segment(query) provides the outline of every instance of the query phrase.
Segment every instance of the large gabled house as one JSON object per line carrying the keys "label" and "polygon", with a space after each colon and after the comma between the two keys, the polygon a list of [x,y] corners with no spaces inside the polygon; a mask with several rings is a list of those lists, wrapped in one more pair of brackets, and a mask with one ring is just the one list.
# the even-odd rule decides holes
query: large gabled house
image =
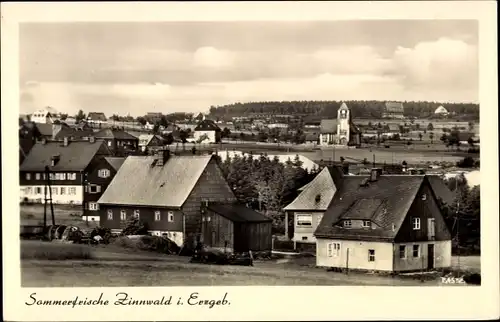
{"label": "large gabled house", "polygon": [[102,112],[89,112],[87,117],[87,121],[89,125],[90,124],[94,126],[101,127],[102,125],[107,123],[107,119],[104,113]]}
{"label": "large gabled house", "polygon": [[[61,142],[39,142],[35,144],[20,167],[20,192],[21,202],[36,203],[44,203],[46,198],[52,197],[52,204],[60,204],[81,205],[81,211],[98,211],[96,200],[102,193],[113,177],[114,173],[110,165],[104,158],[110,156],[110,152],[104,142],[92,138],[88,141],[71,141],[67,139]],[[46,190],[50,178],[51,191]]]}
{"label": "large gabled house", "polygon": [[179,245],[185,244],[188,249],[194,247],[197,237],[203,241],[202,228],[202,205],[209,202],[233,203],[237,201],[235,196],[224,178],[215,158],[210,155],[187,155],[179,156],[171,154],[169,150],[160,150],[153,156],[129,156],[122,165],[110,185],[99,200],[99,205],[101,209],[101,226],[118,231],[124,228],[127,220],[130,216],[135,216],[145,223],[152,234],[168,237]]}
{"label": "large gabled house", "polygon": [[219,143],[221,139],[221,132],[222,132],[220,128],[214,121],[205,119],[198,123],[198,124],[194,129],[194,138],[195,142],[204,143]]}
{"label": "large gabled house", "polygon": [[345,176],[315,232],[317,243],[316,253],[317,265],[321,267],[395,272],[429,270],[449,267],[451,263],[451,236],[437,202],[437,197],[426,175],[381,175],[379,169],[373,169],[369,176]]}
{"label": "large gabled house", "polygon": [[383,112],[382,115],[383,118],[396,119],[404,119],[404,108],[403,103],[399,102],[386,102],[384,106]]}
{"label": "large gabled house", "polygon": [[316,245],[316,240],[314,233],[330,203],[335,193],[340,182],[346,173],[342,167],[334,165],[325,167],[316,175],[314,179],[301,189],[300,194],[289,204],[284,208],[285,214],[285,222],[288,223],[285,227],[287,237],[294,241],[294,248],[301,250],[310,250],[315,251]]}

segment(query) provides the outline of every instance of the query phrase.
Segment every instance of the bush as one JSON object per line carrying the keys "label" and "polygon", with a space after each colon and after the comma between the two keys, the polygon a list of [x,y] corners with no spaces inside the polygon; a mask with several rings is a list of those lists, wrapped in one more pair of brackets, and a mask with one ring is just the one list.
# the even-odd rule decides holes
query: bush
{"label": "bush", "polygon": [[132,239],[128,237],[124,236],[119,237],[114,240],[113,244],[120,247],[136,250],[145,251],[149,251],[167,254],[176,254],[180,251],[180,247],[172,241],[170,239],[162,237],[145,235],[140,237],[136,239]]}
{"label": "bush", "polygon": [[290,240],[281,240],[275,239],[274,241],[274,245],[273,249],[275,250],[294,251],[294,242]]}
{"label": "bush", "polygon": [[134,216],[132,216],[127,219],[126,226],[122,231],[122,235],[146,235],[148,232],[148,227],[142,222],[137,218]]}
{"label": "bush", "polygon": [[464,159],[458,162],[457,161],[457,166],[461,168],[470,168],[474,167],[475,162],[473,158],[471,157],[465,157]]}
{"label": "bush", "polygon": [[21,243],[21,259],[55,260],[64,260],[77,259],[81,260],[92,259],[93,255],[92,250],[88,246],[76,244],[68,244],[56,242],[49,242],[31,243]]}

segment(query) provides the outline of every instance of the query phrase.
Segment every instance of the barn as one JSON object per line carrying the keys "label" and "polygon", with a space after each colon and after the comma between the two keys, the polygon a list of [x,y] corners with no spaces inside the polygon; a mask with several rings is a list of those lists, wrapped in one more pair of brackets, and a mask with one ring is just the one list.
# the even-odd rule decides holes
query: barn
{"label": "barn", "polygon": [[225,251],[238,253],[252,251],[272,251],[272,232],[271,234],[272,223],[271,219],[245,206],[238,203],[229,203],[207,202],[202,207],[202,240],[204,245]]}

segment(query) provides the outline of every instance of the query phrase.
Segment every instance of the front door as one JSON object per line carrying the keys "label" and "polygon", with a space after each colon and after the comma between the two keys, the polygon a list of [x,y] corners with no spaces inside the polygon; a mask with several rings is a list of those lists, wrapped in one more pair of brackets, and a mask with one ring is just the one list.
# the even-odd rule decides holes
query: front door
{"label": "front door", "polygon": [[434,244],[428,244],[428,269],[433,269],[434,267]]}

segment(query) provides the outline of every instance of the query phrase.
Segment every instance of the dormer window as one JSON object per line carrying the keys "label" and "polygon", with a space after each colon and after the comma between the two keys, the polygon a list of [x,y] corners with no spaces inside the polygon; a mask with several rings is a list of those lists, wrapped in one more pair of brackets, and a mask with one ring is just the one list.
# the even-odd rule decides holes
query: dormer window
{"label": "dormer window", "polygon": [[369,228],[371,227],[371,222],[368,220],[363,220],[362,225],[362,227]]}
{"label": "dormer window", "polygon": [[426,194],[422,194],[421,198],[424,202],[427,198]]}
{"label": "dormer window", "polygon": [[351,220],[346,220],[343,222],[343,226],[346,228],[350,228],[352,227],[352,223]]}

